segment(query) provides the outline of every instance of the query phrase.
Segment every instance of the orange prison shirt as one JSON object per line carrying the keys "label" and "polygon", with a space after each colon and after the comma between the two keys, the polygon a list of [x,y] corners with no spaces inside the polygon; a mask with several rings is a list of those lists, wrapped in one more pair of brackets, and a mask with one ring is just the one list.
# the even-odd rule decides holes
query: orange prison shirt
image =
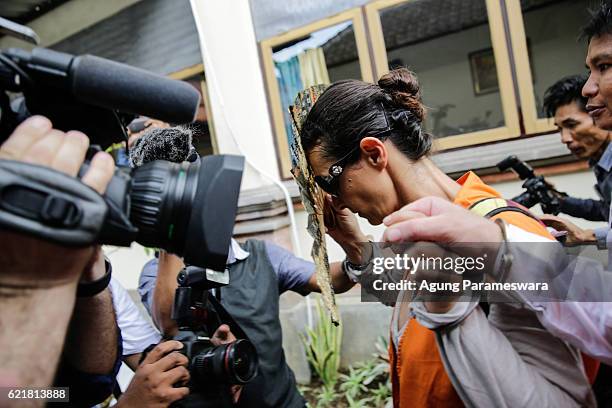
{"label": "orange prison shirt", "polygon": [[[445,371],[437,345],[434,332],[422,326],[413,318],[409,322],[399,342],[397,354],[391,341],[389,346],[394,408],[400,408],[443,407],[447,408],[464,407]],[[468,172],[456,181],[462,186],[453,202],[467,209],[473,204],[485,198],[503,198],[496,190],[487,185],[473,172]],[[544,226],[536,220],[524,214],[518,212],[506,211],[496,215],[493,219],[499,218],[526,231],[553,239]],[[590,381],[594,380],[599,363],[590,358],[585,358],[585,367]]]}

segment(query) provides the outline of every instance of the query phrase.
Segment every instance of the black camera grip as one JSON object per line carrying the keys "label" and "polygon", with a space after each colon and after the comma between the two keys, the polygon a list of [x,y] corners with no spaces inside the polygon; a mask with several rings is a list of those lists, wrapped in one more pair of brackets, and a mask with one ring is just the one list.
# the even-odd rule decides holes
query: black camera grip
{"label": "black camera grip", "polygon": [[77,179],[46,167],[9,160],[0,160],[0,228],[12,230],[66,246],[87,246],[95,243],[106,217],[108,209],[106,202],[98,193]]}

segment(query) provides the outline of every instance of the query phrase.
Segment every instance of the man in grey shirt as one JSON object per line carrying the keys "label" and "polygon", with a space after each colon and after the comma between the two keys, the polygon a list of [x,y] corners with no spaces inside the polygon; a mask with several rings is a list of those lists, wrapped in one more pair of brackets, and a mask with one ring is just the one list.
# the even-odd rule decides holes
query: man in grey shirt
{"label": "man in grey shirt", "polygon": [[[293,291],[303,295],[320,290],[316,280],[314,263],[296,257],[290,252],[268,241],[248,240],[243,245],[232,239],[227,262],[231,282],[222,289],[221,303],[246,333],[257,349],[259,360],[259,373],[254,380],[243,387],[238,406],[243,407],[305,407],[305,401],[298,392],[293,373],[287,364],[282,346],[282,334],[279,316],[279,296],[286,291]],[[162,253],[159,260],[155,259],[148,262],[144,267],[140,277],[139,292],[143,302],[156,323],[165,335],[173,335],[176,331],[176,323],[170,318],[177,275],[183,264],[176,256]],[[343,292],[355,285],[347,275],[342,263],[330,264],[332,283],[337,294]]]}

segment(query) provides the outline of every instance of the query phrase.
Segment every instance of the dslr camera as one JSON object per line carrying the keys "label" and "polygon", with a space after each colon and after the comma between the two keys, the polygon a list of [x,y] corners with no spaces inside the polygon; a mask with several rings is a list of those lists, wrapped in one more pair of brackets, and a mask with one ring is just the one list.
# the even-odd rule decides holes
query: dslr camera
{"label": "dslr camera", "polygon": [[556,190],[545,180],[543,176],[536,176],[531,166],[512,155],[501,161],[496,165],[500,171],[505,171],[511,168],[524,182],[522,186],[526,191],[515,197],[511,200],[527,208],[530,208],[539,203],[544,213],[556,215],[560,212],[560,204],[562,197],[566,195]]}
{"label": "dslr camera", "polygon": [[[229,407],[233,405],[230,386],[246,384],[256,376],[258,367],[258,359],[256,349],[236,322],[220,303],[221,287],[229,284],[229,271],[218,272],[188,265],[177,277],[178,285],[175,296],[172,317],[177,323],[180,332],[173,339],[183,342],[184,347],[180,350],[188,359],[191,378],[189,385],[191,392],[187,397],[177,403],[177,407]],[[238,340],[227,344],[216,346],[212,344],[211,337],[220,324],[227,324]],[[210,290],[215,290],[214,296]]]}

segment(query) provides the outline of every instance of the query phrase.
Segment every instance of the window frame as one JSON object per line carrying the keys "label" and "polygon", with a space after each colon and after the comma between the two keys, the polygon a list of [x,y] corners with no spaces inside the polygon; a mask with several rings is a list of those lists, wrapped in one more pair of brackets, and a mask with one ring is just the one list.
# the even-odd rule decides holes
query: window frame
{"label": "window frame", "polygon": [[215,130],[207,84],[205,78],[205,72],[203,63],[200,63],[169,74],[168,77],[172,79],[183,80],[190,78],[196,75],[202,75],[202,79],[200,82],[200,88],[207,117],[207,123],[211,140],[212,150],[213,148],[213,154],[219,154],[219,149]]}
{"label": "window frame", "polygon": [[[487,9],[489,30],[491,37],[491,44],[495,56],[501,103],[505,126],[436,139],[435,144],[436,151],[442,151],[520,137],[521,131],[519,113],[513,80],[512,70],[504,25],[502,7],[499,0],[485,0]],[[387,55],[380,15],[382,10],[409,2],[414,0],[376,0],[364,6],[372,43],[373,58],[377,77],[389,70],[387,59]]]}
{"label": "window frame", "polygon": [[535,90],[533,84],[532,70],[529,55],[522,9],[519,1],[506,1],[506,6],[512,50],[515,62],[515,67],[517,86],[519,94],[519,99],[522,109],[523,121],[526,134],[550,133],[558,130],[551,118],[539,118],[535,98]]}
{"label": "window frame", "polygon": [[373,82],[372,64],[369,49],[364,20],[361,7],[356,7],[337,14],[261,41],[260,50],[267,93],[266,91],[271,116],[280,174],[283,179],[293,178],[290,172],[291,166],[291,158],[289,152],[288,137],[285,126],[279,86],[276,77],[273,56],[273,48],[306,36],[312,33],[351,20],[355,37],[362,80],[368,82]]}

